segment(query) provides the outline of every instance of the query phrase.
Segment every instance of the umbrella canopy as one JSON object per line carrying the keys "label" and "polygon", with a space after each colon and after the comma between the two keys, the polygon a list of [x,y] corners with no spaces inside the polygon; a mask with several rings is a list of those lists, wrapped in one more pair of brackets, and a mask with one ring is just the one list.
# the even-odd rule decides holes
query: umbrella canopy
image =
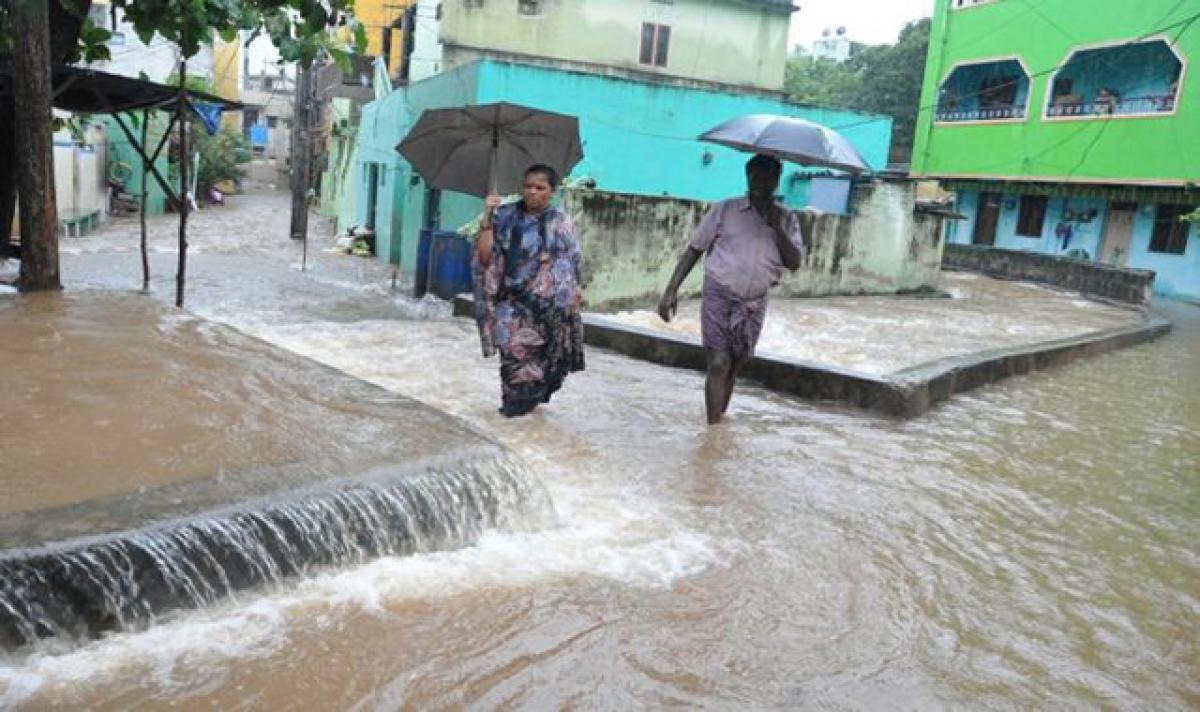
{"label": "umbrella canopy", "polygon": [[764,154],[803,165],[822,166],[858,174],[868,171],[869,167],[850,142],[834,130],[802,119],[774,115],[758,114],[736,118],[721,124],[701,135],[700,140],[754,153]]}
{"label": "umbrella canopy", "polygon": [[516,192],[521,184],[525,170],[534,163],[548,164],[565,177],[582,157],[577,118],[508,103],[426,110],[397,149],[431,187],[483,197],[490,191]]}

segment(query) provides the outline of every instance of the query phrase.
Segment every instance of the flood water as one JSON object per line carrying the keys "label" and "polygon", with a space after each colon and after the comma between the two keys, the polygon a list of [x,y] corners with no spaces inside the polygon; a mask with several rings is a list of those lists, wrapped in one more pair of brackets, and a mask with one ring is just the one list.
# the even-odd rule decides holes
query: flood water
{"label": "flood water", "polygon": [[[444,410],[507,445],[542,478],[557,510],[558,526],[535,532],[486,534],[477,546],[455,552],[387,559],[310,578],[288,588],[173,617],[142,632],[117,634],[70,651],[0,661],[0,707],[111,709],[176,706],[229,709],[620,708],[641,707],[899,709],[962,708],[1062,708],[1189,709],[1200,701],[1200,308],[1167,306],[1175,331],[1156,342],[980,388],[909,422],[785,397],[749,385],[736,392],[727,424],[703,427],[702,376],[591,350],[587,372],[574,375],[549,407],[517,422],[499,418],[496,363],[482,360],[472,323],[451,320],[440,306],[389,293],[386,274],[357,262],[322,258],[310,275],[297,272],[287,245],[275,256],[230,252],[196,255],[189,305],[195,312]],[[103,250],[65,258],[66,283],[122,290],[137,282],[137,259],[127,252]],[[169,263],[164,255],[156,288],[169,297]]]}
{"label": "flood water", "polygon": [[[941,296],[865,296],[771,300],[757,347],[757,354],[814,362],[874,375],[888,374],[947,357],[1008,347],[1023,346],[1129,326],[1143,319],[1140,309],[1082,298],[1077,294],[1025,282],[1000,281],[970,272],[946,272],[941,275]],[[679,304],[679,313],[668,325],[652,310],[625,311],[605,317],[627,324],[700,338],[700,301],[693,299]]]}

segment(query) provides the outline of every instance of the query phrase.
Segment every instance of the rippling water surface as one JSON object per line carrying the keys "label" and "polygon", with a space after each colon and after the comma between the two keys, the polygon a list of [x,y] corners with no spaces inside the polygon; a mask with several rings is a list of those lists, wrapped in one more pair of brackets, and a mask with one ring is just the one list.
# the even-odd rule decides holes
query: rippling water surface
{"label": "rippling water surface", "polygon": [[[311,579],[283,592],[243,598],[217,609],[182,615],[140,633],[116,635],[69,653],[0,662],[0,704],[115,709],[173,704],[227,708],[383,709],[474,706],[618,708],[677,705],[717,708],[1063,708],[1188,709],[1200,702],[1200,308],[1168,306],[1176,331],[1160,341],[983,388],[909,422],[782,397],[751,386],[738,390],[726,425],[702,427],[702,377],[593,351],[588,366],[545,411],[516,422],[498,418],[495,363],[480,360],[472,326],[405,298],[337,286],[334,271],[318,296],[291,270],[199,256],[195,311],[455,414],[508,445],[541,475],[557,508],[559,527],[534,533],[494,534],[464,551],[377,562]],[[253,273],[266,285],[261,298],[245,299],[203,284]],[[75,278],[99,287],[122,271],[97,255],[75,265]]]}

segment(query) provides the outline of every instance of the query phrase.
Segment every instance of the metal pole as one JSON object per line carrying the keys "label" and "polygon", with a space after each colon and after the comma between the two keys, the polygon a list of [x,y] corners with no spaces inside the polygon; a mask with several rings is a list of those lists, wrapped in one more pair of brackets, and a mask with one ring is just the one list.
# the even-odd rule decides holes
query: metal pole
{"label": "metal pole", "polygon": [[[147,161],[143,155],[141,181],[141,190],[139,214],[140,228],[140,247],[143,277],[143,283],[142,288],[144,292],[149,291],[150,278],[148,256],[146,213],[146,207],[148,199],[148,179],[149,175]],[[143,110],[142,122],[141,141],[143,148],[147,145],[148,135],[149,109]]]}
{"label": "metal pole", "polygon": [[302,272],[306,271],[308,250],[307,229],[302,239],[302,259],[301,270]]}
{"label": "metal pole", "polygon": [[188,192],[188,174],[189,160],[187,144],[188,120],[186,113],[187,104],[186,79],[187,63],[183,53],[187,40],[187,21],[185,17],[183,27],[183,41],[180,46],[180,66],[179,93],[177,107],[178,122],[180,133],[180,199],[179,241],[178,247],[179,255],[176,283],[176,306],[182,309],[184,302],[184,293],[186,278],[187,236],[187,222],[190,206]]}

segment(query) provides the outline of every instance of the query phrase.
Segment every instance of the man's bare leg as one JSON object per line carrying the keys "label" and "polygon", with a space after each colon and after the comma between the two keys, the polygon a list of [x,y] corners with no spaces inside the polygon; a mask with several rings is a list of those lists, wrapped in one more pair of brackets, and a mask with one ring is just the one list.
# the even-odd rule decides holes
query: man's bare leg
{"label": "man's bare leg", "polygon": [[733,361],[731,355],[725,352],[707,349],[707,372],[705,390],[705,398],[707,421],[710,425],[719,423],[728,403],[732,389],[733,377]]}
{"label": "man's bare leg", "polygon": [[744,360],[732,359],[721,405],[721,414],[722,416],[727,412],[731,399],[737,377],[744,363]]}

